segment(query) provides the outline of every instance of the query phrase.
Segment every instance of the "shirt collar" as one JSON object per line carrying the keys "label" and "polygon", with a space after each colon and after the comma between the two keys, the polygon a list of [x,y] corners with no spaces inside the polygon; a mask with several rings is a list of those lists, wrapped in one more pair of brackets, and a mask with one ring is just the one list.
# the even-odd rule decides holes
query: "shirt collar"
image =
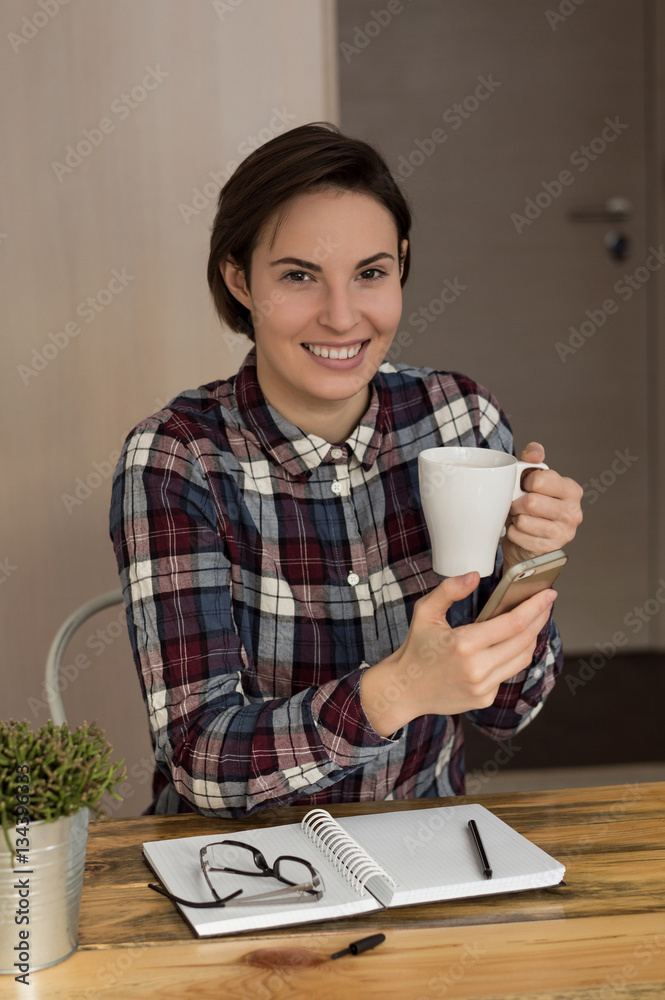
{"label": "shirt collar", "polygon": [[[305,478],[329,456],[331,444],[319,436],[307,433],[291,423],[268,403],[259,385],[256,373],[256,348],[252,347],[244,359],[235,380],[235,392],[238,408],[246,425],[256,436],[262,449],[272,461],[281,466],[292,476]],[[390,419],[384,402],[387,396],[383,378],[379,370],[370,383],[370,403],[361,421],[345,441],[363,468],[367,470],[373,465],[380,451],[384,434],[389,428]]]}

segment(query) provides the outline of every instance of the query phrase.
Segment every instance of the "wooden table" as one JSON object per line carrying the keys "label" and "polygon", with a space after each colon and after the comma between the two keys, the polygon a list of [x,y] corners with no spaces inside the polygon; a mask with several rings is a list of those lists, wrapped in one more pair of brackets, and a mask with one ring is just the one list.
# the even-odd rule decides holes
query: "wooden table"
{"label": "wooden table", "polygon": [[[300,821],[307,808],[295,807],[272,810],[246,821],[213,820],[195,816],[100,821],[91,825],[80,920],[80,948],[74,956],[56,966],[32,974],[28,989],[7,976],[0,977],[0,997],[37,997],[46,1000],[135,1000],[139,998],[248,1000],[380,998],[384,1000],[451,1000],[457,998],[568,1000],[665,999],[665,782],[605,787],[446,799],[355,804],[329,808],[334,815],[479,801],[566,866],[566,887],[401,908],[343,920],[198,940],[170,902],[145,888],[153,877],[141,854],[141,841],[240,830],[253,826]],[[372,952],[331,962],[330,955],[357,939],[382,930],[387,940]]]}

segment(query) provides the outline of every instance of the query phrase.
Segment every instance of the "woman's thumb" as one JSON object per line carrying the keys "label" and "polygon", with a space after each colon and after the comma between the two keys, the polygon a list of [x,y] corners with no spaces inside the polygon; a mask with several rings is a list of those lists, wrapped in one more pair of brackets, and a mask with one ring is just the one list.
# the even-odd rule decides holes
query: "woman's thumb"
{"label": "woman's thumb", "polygon": [[436,590],[441,602],[442,609],[446,610],[454,603],[470,595],[477,587],[480,581],[480,575],[477,571],[473,571],[460,576],[450,577],[444,580]]}

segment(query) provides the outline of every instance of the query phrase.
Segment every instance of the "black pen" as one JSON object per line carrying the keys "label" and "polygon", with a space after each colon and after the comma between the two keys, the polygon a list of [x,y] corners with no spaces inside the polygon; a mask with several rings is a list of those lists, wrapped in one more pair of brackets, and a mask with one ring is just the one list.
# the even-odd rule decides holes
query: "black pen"
{"label": "black pen", "polygon": [[483,869],[484,876],[488,879],[492,878],[492,868],[491,868],[475,821],[472,819],[468,821],[468,826],[471,832]]}

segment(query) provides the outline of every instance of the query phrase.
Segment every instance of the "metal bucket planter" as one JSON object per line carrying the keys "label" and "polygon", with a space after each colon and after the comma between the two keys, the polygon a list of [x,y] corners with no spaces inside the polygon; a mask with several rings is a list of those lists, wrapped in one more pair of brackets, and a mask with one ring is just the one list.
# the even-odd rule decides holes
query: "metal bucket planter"
{"label": "metal bucket planter", "polygon": [[[17,976],[53,965],[69,957],[78,947],[78,923],[87,841],[89,810],[84,808],[77,813],[52,822],[42,821],[30,824],[27,830],[29,845],[28,850],[18,849],[27,859],[24,863],[17,859],[12,866],[12,858],[0,829],[0,973],[10,973]],[[10,843],[16,844],[16,829],[9,829]]]}

